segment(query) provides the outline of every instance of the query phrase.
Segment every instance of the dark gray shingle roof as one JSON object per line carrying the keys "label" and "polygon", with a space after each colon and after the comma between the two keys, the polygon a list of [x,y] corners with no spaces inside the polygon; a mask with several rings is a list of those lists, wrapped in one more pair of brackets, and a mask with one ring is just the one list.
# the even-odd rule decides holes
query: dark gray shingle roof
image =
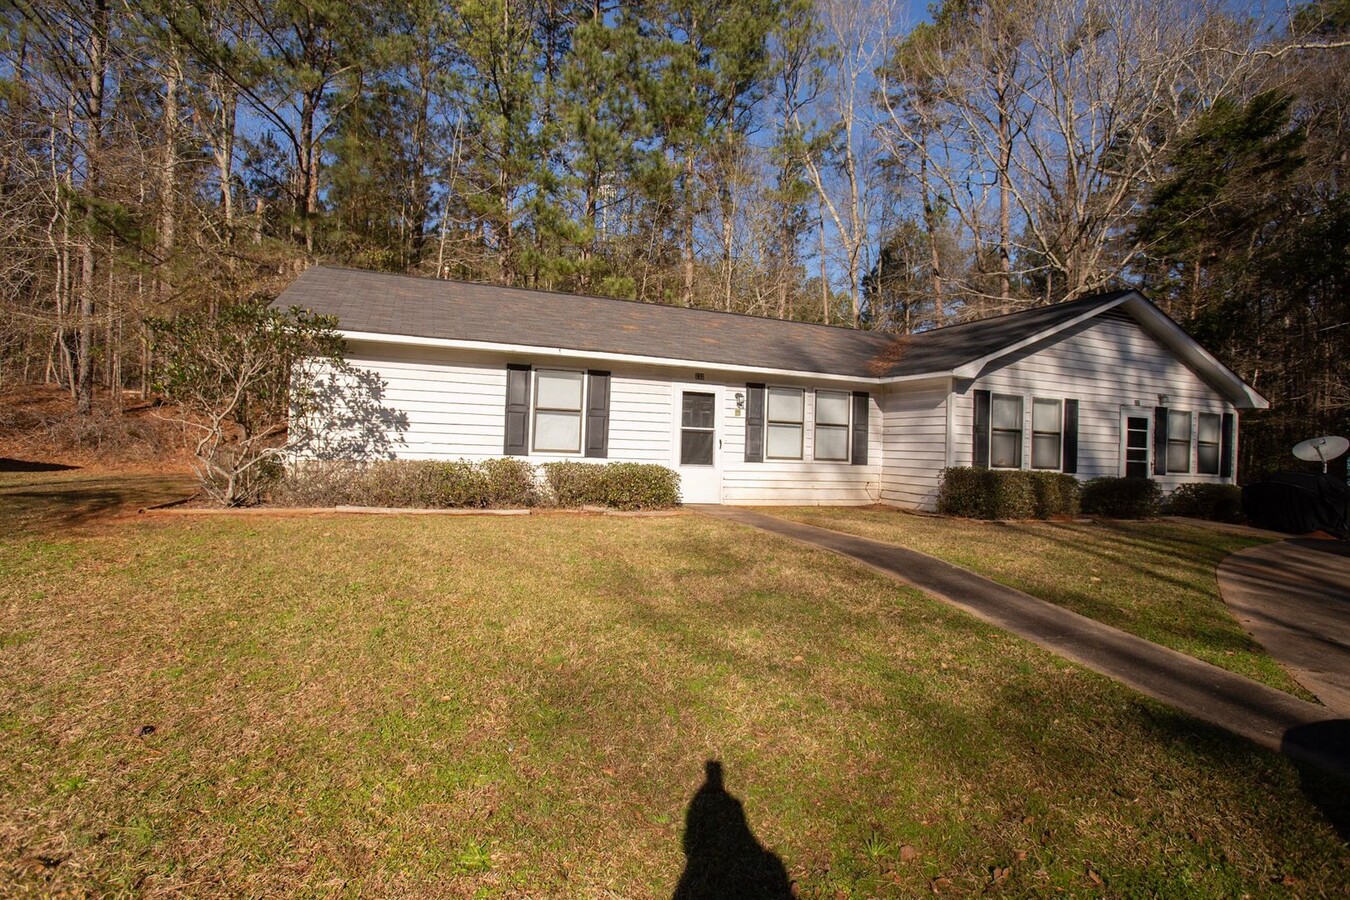
{"label": "dark gray shingle roof", "polygon": [[1070,320],[1127,293],[1118,292],[903,337],[851,329],[581,295],[572,295],[320,266],[307,270],[273,302],[275,306],[299,306],[336,317],[342,330],[688,360],[706,363],[866,377],[944,373]]}

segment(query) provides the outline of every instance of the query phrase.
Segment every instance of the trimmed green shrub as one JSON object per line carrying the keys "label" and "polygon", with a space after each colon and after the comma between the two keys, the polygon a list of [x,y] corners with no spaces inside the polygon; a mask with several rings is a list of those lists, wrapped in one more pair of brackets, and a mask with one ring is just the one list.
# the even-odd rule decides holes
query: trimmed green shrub
{"label": "trimmed green shrub", "polygon": [[591,504],[599,505],[600,482],[603,465],[566,461],[543,464],[544,477],[552,502],[559,507],[573,507]]}
{"label": "trimmed green shrub", "polygon": [[1070,517],[1075,516],[1079,513],[1081,484],[1073,475],[1056,472],[1042,471],[1031,471],[1024,473],[1030,481],[1035,501],[1035,518],[1045,519],[1061,516]]}
{"label": "trimmed green shrub", "polygon": [[484,480],[486,506],[501,508],[519,508],[539,505],[541,500],[535,467],[524,460],[516,458],[500,458],[483,461],[477,465]]}
{"label": "trimmed green shrub", "polygon": [[1091,479],[1083,485],[1081,495],[1081,508],[1083,513],[1111,518],[1147,518],[1158,515],[1162,498],[1161,487],[1154,481],[1147,478],[1132,477],[1128,478],[1111,477]]}
{"label": "trimmed green shrub", "polygon": [[322,507],[354,504],[355,483],[363,470],[354,463],[310,460],[302,460],[295,463],[273,487],[269,492],[268,499],[272,505],[290,507]]}
{"label": "trimmed green shrub", "polygon": [[1163,507],[1168,514],[1229,523],[1242,523],[1246,521],[1242,508],[1241,487],[1229,484],[1192,483],[1179,486],[1169,495]]}
{"label": "trimmed green shrub", "polygon": [[988,507],[986,481],[983,476],[990,470],[969,467],[954,467],[943,469],[936,508],[938,512],[947,515],[965,518],[987,518],[986,511]]}
{"label": "trimmed green shrub", "polygon": [[538,505],[539,499],[534,467],[522,460],[495,459],[481,462],[414,460],[381,461],[367,466],[339,463],[304,461],[294,466],[272,493],[272,502],[280,505],[303,506],[330,506],[347,505],[413,508],[516,508]]}
{"label": "trimmed green shrub", "polygon": [[593,505],[629,510],[664,508],[680,503],[678,474],[666,467],[653,464],[626,463],[594,464],[568,461],[544,464],[545,478],[554,503],[562,507]]}
{"label": "trimmed green shrub", "polygon": [[480,461],[385,460],[364,467],[348,464],[304,461],[295,465],[271,494],[273,504],[296,506],[379,506],[409,508],[518,508],[554,504],[564,507],[594,505],[626,510],[655,509],[679,504],[679,475],[660,465],[629,463],[594,464],[570,461],[542,465],[547,492],[540,490],[539,469],[523,459],[505,458]]}
{"label": "trimmed green shrub", "polygon": [[603,466],[604,472],[601,482],[604,505],[623,510],[633,510],[671,507],[680,504],[679,475],[671,469],[660,465],[632,463],[613,463]]}
{"label": "trimmed green shrub", "polygon": [[467,461],[396,460],[378,462],[368,467],[354,480],[353,489],[357,505],[419,508],[473,508],[487,505],[486,480],[475,464]]}
{"label": "trimmed green shrub", "polygon": [[938,512],[948,515],[968,518],[991,519],[1045,518],[1076,515],[1078,510],[1079,484],[1072,475],[1050,472],[953,467],[943,470],[937,505]]}

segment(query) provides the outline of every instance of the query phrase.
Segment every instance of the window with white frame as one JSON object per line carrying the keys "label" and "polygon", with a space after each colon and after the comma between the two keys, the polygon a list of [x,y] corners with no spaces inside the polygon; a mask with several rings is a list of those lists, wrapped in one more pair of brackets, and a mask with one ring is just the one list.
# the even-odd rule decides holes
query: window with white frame
{"label": "window with white frame", "polygon": [[846,392],[816,390],[815,395],[815,426],[813,455],[816,460],[831,461],[846,461],[849,457],[849,418],[850,394]]}
{"label": "window with white frame", "polygon": [[538,452],[579,453],[581,448],[584,373],[577,371],[538,369],[535,376],[534,450]]}
{"label": "window with white frame", "polygon": [[1032,423],[1032,468],[1037,469],[1059,470],[1061,466],[1061,457],[1063,444],[1062,425],[1062,404],[1060,400],[1036,398],[1033,400]]}
{"label": "window with white frame", "polygon": [[1191,412],[1170,410],[1167,415],[1167,430],[1166,469],[1168,473],[1190,473],[1191,451]]}
{"label": "window with white frame", "polygon": [[990,464],[991,468],[1022,468],[1023,404],[1022,397],[1018,396],[994,394],[991,399]]}
{"label": "window with white frame", "polygon": [[1210,413],[1199,413],[1197,424],[1197,473],[1216,475],[1220,473],[1220,453],[1222,418],[1220,414]]}
{"label": "window with white frame", "polygon": [[804,412],[804,393],[802,389],[775,387],[767,387],[766,445],[766,457],[774,459],[803,459]]}

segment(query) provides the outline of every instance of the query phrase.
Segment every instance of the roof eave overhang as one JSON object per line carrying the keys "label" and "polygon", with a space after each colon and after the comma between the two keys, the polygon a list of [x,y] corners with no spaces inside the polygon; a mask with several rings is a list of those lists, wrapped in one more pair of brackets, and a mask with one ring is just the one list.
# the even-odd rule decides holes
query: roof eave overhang
{"label": "roof eave overhang", "polygon": [[682,359],[519,344],[464,340],[339,329],[338,333],[347,340],[364,342],[506,354],[520,356],[583,360],[667,368],[696,369],[704,371],[743,374],[754,376],[773,376],[876,385],[883,384],[883,379],[873,376],[853,375],[794,369],[768,368],[690,359]]}

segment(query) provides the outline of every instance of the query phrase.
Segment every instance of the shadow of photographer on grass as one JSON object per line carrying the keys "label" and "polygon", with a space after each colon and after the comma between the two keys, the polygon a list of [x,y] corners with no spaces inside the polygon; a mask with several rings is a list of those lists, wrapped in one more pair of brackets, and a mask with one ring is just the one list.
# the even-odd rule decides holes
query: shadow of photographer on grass
{"label": "shadow of photographer on grass", "polygon": [[687,809],[683,843],[686,862],[672,900],[717,900],[721,898],[743,898],[747,900],[790,900],[794,896],[786,869],[780,857],[759,843],[749,826],[742,803],[725,789],[721,762],[709,759],[705,764],[705,780],[693,796]]}

